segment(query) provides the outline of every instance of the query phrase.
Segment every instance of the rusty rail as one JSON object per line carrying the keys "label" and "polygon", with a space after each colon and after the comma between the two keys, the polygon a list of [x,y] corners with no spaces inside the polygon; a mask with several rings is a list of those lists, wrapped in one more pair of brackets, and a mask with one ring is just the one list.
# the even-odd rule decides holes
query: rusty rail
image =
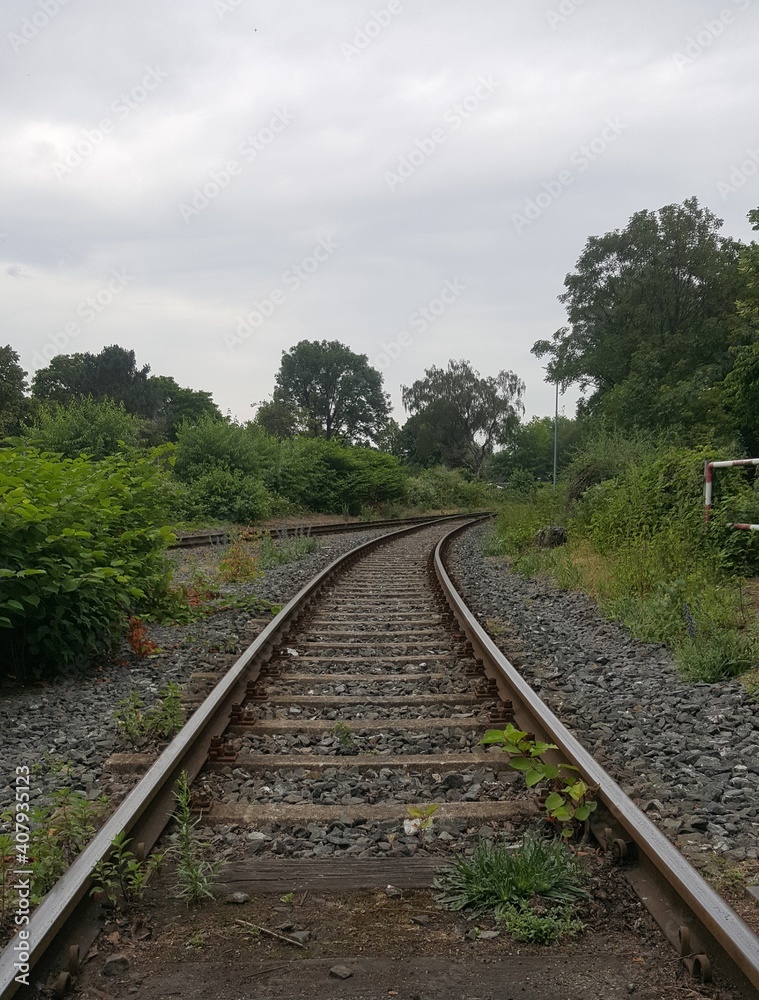
{"label": "rusty rail", "polygon": [[[98,931],[89,894],[92,872],[98,863],[108,858],[114,838],[123,831],[129,836],[134,854],[145,856],[159,837],[174,810],[173,791],[182,770],[193,780],[207,759],[211,741],[227,728],[233,705],[243,701],[248,680],[254,680],[276,646],[307,609],[309,604],[334,577],[366,553],[398,537],[447,520],[484,516],[455,514],[404,527],[363,543],[333,561],[298,592],[240,656],[177,735],[40,904],[25,929],[30,981],[38,982],[53,969],[58,975],[55,987],[56,995],[63,995]],[[16,980],[19,939],[17,935],[0,955],[0,1000],[9,1000],[24,986]]]}
{"label": "rusty rail", "polygon": [[502,699],[512,701],[515,719],[521,728],[536,734],[537,738],[557,745],[565,760],[577,767],[587,784],[598,787],[597,797],[604,808],[596,810],[592,831],[600,845],[631,865],[628,875],[633,887],[693,976],[709,981],[712,965],[722,969],[729,981],[745,991],[747,997],[756,997],[759,986],[759,939],[633,802],[542,701],[493,642],[458,593],[444,565],[444,555],[451,542],[464,526],[453,529],[437,546],[434,558],[435,573],[452,610],[488,675],[497,685]]}

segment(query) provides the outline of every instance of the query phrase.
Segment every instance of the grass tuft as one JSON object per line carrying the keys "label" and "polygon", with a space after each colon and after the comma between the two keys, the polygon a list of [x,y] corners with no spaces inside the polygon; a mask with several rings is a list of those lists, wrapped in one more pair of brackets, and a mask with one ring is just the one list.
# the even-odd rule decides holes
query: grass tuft
{"label": "grass tuft", "polygon": [[583,886],[584,873],[578,861],[564,844],[556,840],[544,840],[534,835],[526,835],[521,847],[511,848],[501,842],[481,841],[470,858],[458,858],[436,878],[434,885],[439,903],[445,908],[456,911],[467,909],[473,918],[489,910],[517,940],[548,944],[561,936],[580,933],[584,925],[572,915],[575,904],[589,895]]}

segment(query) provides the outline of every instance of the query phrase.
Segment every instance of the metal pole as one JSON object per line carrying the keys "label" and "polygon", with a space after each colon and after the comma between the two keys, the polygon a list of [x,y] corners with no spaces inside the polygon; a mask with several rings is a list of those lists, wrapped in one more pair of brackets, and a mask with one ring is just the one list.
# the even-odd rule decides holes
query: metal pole
{"label": "metal pole", "polygon": [[553,491],[556,492],[557,480],[557,467],[558,445],[558,412],[559,390],[559,383],[557,380],[556,385],[555,408],[554,433],[553,466]]}

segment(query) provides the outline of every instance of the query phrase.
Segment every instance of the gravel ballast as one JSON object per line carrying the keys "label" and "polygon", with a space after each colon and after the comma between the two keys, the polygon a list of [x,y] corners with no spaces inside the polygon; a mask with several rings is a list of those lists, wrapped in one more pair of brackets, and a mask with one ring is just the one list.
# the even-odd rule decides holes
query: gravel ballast
{"label": "gravel ballast", "polygon": [[[115,751],[128,749],[117,733],[113,717],[121,701],[136,691],[148,709],[170,681],[184,686],[194,672],[217,672],[228,668],[264,626],[250,609],[233,608],[189,624],[172,626],[146,625],[148,635],[162,650],[161,654],[139,659],[125,643],[112,659],[104,658],[95,665],[71,670],[65,676],[29,687],[0,690],[0,812],[15,799],[15,767],[24,766],[31,768],[30,802],[47,802],[55,789],[68,788],[94,798],[114,790],[102,774],[102,764]],[[301,560],[274,567],[250,583],[213,586],[231,599],[254,596],[280,605],[290,600],[307,581],[332,561],[363,542],[385,533],[387,529],[335,535],[319,541],[318,549]],[[224,550],[221,546],[171,552],[177,581],[189,583],[193,573],[204,572],[210,576]]]}
{"label": "gravel ballast", "polygon": [[453,543],[450,565],[459,590],[490,632],[508,657],[511,652],[522,675],[607,770],[688,856],[697,861],[715,852],[737,862],[759,857],[759,708],[739,682],[689,683],[681,680],[666,647],[633,639],[622,625],[604,619],[591,599],[579,593],[562,591],[542,579],[527,579],[512,573],[504,559],[482,557],[482,539],[491,528],[485,526],[471,529]]}

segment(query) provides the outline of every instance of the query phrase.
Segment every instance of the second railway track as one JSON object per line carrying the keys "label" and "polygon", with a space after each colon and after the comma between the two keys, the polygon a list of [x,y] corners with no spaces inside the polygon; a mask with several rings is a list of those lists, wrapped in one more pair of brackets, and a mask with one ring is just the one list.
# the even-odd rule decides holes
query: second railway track
{"label": "second railway track", "polygon": [[[451,526],[437,525],[394,532],[392,538],[372,542],[316,577],[238,660],[40,908],[31,923],[30,953],[41,969],[55,966],[54,953],[69,955],[70,971],[57,977],[61,992],[75,975],[88,938],[80,929],[92,864],[108,854],[113,837],[122,830],[147,849],[158,837],[171,810],[171,792],[181,769],[196,777],[196,801],[209,836],[221,837],[242,860],[231,864],[224,875],[227,885],[258,893],[290,886],[292,892],[380,889],[390,883],[408,889],[427,886],[441,862],[474,846],[480,837],[520,833],[542,813],[533,796],[523,795],[503,753],[479,745],[485,730],[511,721],[556,744],[599,791],[600,806],[595,831],[602,845],[627,862],[631,880],[680,954],[679,965],[707,980],[714,966],[733,997],[755,997],[759,988],[759,941],[650,824],[527,687],[462,606],[444,567],[441,543]],[[604,984],[608,996],[620,996],[630,974],[622,962],[617,985],[596,969],[566,983],[566,997],[582,996]],[[565,994],[546,992],[513,962],[491,970],[494,976],[528,976],[514,986],[514,996],[546,997]],[[219,967],[213,965],[204,984],[188,984],[183,994],[225,996]],[[334,996],[380,996],[367,959],[364,984]],[[2,1000],[16,993],[10,978],[12,953],[0,956]],[[468,987],[463,967],[459,996],[490,994],[484,979]],[[148,999],[168,995],[158,983],[144,983],[138,992]],[[311,996],[300,972],[302,992],[256,992],[253,996]],[[434,960],[429,958],[427,983],[441,996]],[[424,973],[410,965],[408,987]],[[444,964],[439,983],[454,981]],[[80,952],[71,948],[80,936]]]}

